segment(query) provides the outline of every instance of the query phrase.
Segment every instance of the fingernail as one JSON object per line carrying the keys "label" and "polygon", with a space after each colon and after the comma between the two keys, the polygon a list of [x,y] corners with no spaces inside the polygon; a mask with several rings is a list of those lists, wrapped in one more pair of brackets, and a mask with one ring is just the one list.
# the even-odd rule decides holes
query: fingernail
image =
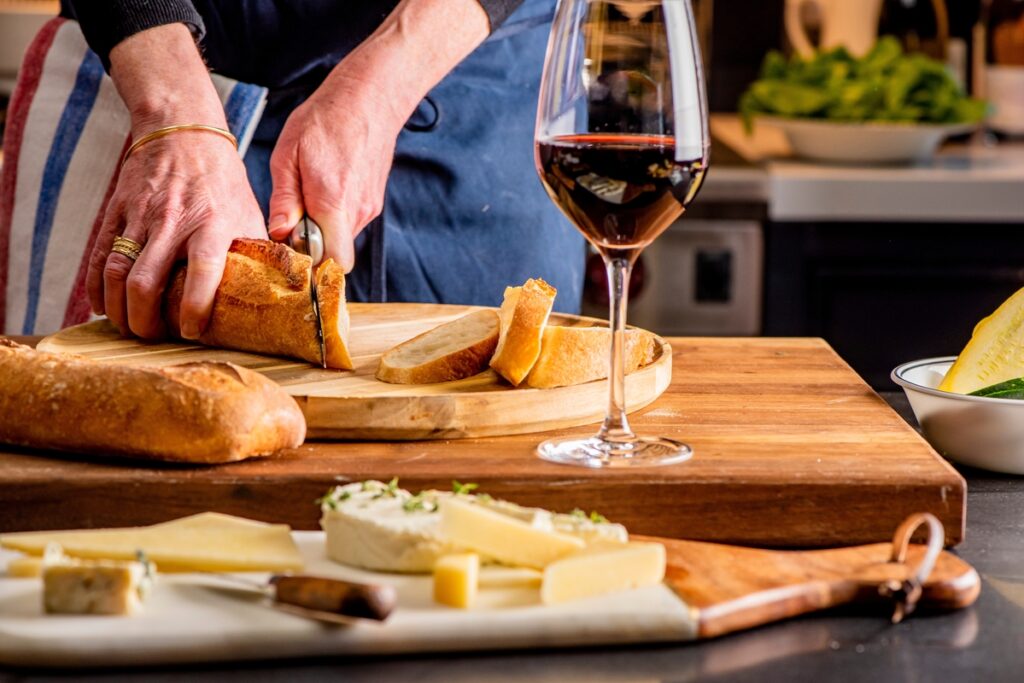
{"label": "fingernail", "polygon": [[182,323],[180,333],[182,338],[190,340],[196,340],[199,336],[198,326],[193,323]]}
{"label": "fingernail", "polygon": [[287,236],[290,231],[289,227],[283,226],[268,231],[271,238],[275,240],[280,240]]}
{"label": "fingernail", "polygon": [[289,215],[281,213],[283,214],[275,214],[270,220],[268,226],[268,231],[273,237],[273,234],[282,230],[291,227],[288,225],[289,219]]}

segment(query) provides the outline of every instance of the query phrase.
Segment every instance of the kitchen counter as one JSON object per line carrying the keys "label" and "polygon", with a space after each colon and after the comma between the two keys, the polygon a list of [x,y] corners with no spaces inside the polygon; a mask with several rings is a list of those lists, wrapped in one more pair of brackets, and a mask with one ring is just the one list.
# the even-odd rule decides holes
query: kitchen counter
{"label": "kitchen counter", "polygon": [[695,206],[705,203],[765,203],[769,220],[778,222],[797,221],[841,222],[954,222],[1024,223],[1024,142],[995,143],[977,135],[970,143],[947,144],[932,161],[905,166],[845,166],[813,163],[787,158],[787,144],[777,134],[762,126],[752,140],[746,136],[737,116],[713,115],[711,128],[718,147],[713,147],[711,170]]}
{"label": "kitchen counter", "polygon": [[[972,608],[945,615],[915,615],[896,627],[889,625],[884,614],[860,611],[805,617],[704,643],[672,647],[620,648],[485,655],[396,657],[260,663],[90,674],[88,680],[135,680],[141,677],[158,680],[223,681],[261,680],[316,681],[342,677],[347,681],[415,680],[420,682],[533,681],[749,681],[757,683],[836,680],[878,683],[886,681],[1018,681],[1024,661],[1024,479],[968,471],[969,493],[967,539],[956,551],[981,572],[984,586],[979,600]],[[32,672],[0,672],[0,681],[33,681],[45,678]],[[905,418],[910,414],[902,394],[890,393],[884,396]]]}

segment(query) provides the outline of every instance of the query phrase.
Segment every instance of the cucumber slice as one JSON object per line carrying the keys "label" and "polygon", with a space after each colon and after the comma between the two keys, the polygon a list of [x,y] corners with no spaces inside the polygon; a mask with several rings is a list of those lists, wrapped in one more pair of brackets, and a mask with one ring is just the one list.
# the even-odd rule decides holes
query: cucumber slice
{"label": "cucumber slice", "polygon": [[1014,399],[1024,399],[1024,377],[1002,382],[970,393],[969,395],[995,398]]}
{"label": "cucumber slice", "polygon": [[995,312],[978,323],[970,340],[948,372],[938,389],[957,393],[968,394],[1010,380],[1024,377],[1024,289],[1021,289],[1004,302]]}

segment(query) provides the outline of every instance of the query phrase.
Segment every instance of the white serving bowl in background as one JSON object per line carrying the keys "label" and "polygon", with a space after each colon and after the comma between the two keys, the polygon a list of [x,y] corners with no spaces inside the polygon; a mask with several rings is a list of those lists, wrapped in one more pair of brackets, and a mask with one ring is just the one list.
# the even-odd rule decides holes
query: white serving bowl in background
{"label": "white serving bowl in background", "polygon": [[780,129],[787,138],[794,154],[809,159],[840,163],[873,163],[891,164],[930,160],[946,137],[971,132],[977,128],[978,124],[934,124],[871,122],[838,122],[810,119],[791,119],[769,116],[758,116],[756,122]]}
{"label": "white serving bowl in background", "polygon": [[937,387],[956,357],[946,357],[918,360],[902,364],[892,371],[891,378],[904,389],[924,436],[939,453],[951,460],[970,466],[1003,473],[1024,474],[1024,400],[980,397],[940,391]]}

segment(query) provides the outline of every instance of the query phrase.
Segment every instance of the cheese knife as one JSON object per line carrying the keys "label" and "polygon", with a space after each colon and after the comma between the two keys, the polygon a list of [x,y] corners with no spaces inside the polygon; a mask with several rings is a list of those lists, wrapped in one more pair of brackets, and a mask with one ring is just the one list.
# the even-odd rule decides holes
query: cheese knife
{"label": "cheese knife", "polygon": [[310,290],[312,306],[320,355],[321,366],[327,369],[324,332],[318,297],[315,275],[315,267],[323,260],[324,252],[324,246],[322,230],[314,221],[304,214],[302,218],[292,230],[288,239],[288,243],[294,250],[310,256],[312,260],[310,271]]}
{"label": "cheese knife", "polygon": [[264,583],[226,573],[210,573],[216,578],[257,591],[269,599],[269,606],[275,609],[306,618],[333,624],[350,624],[361,620],[384,621],[394,609],[397,599],[396,591],[392,586],[355,583],[331,578],[303,575],[273,575]]}

